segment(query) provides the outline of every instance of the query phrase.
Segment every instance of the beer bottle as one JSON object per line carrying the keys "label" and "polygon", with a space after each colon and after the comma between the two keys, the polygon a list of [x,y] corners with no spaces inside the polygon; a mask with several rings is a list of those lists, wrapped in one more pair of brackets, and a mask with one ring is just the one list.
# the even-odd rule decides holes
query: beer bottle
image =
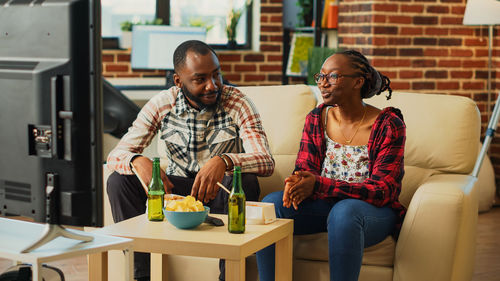
{"label": "beer bottle", "polygon": [[228,231],[231,233],[245,233],[245,216],[246,200],[244,192],[242,187],[241,170],[240,166],[234,166],[233,183],[232,191],[229,196],[228,205]]}
{"label": "beer bottle", "polygon": [[160,171],[160,160],[157,156],[153,161],[153,167],[152,178],[148,188],[148,219],[151,221],[163,221],[164,217],[163,209],[164,201],[164,195],[165,193]]}

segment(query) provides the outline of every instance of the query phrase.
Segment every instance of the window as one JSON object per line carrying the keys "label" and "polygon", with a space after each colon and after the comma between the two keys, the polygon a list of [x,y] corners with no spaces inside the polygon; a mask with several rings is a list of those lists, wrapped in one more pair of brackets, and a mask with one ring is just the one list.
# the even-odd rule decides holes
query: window
{"label": "window", "polygon": [[121,30],[120,26],[122,22],[129,21],[133,23],[143,22],[152,20],[155,18],[156,2],[158,0],[101,0],[101,15],[102,37],[121,37]]}
{"label": "window", "polygon": [[190,26],[194,25],[207,27],[207,43],[213,45],[220,45],[215,47],[220,47],[226,44],[228,40],[226,33],[226,24],[230,10],[242,10],[243,12],[237,26],[236,33],[236,43],[241,46],[250,47],[251,29],[251,12],[252,8],[251,4],[245,9],[248,0],[207,0],[203,1],[197,0],[170,0],[170,24],[173,26]]}
{"label": "window", "polygon": [[[133,23],[151,21],[156,17],[160,17],[164,19],[163,21],[173,26],[203,26],[207,27],[207,43],[218,49],[224,49],[227,43],[226,26],[226,20],[232,7],[234,10],[243,9],[243,12],[237,26],[236,33],[236,41],[239,48],[251,48],[252,28],[252,1],[247,0],[101,0],[102,10],[102,36],[105,40],[110,37],[121,37],[121,30],[120,26],[122,22],[129,21]],[[243,8],[250,1],[250,5],[245,9]]]}

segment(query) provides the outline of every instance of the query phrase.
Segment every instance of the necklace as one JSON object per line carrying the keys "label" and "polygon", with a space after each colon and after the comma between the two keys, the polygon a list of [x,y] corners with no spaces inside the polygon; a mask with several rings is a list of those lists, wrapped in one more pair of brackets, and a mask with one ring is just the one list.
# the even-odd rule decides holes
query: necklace
{"label": "necklace", "polygon": [[350,144],[356,135],[360,127],[363,122],[366,115],[366,105],[364,108],[364,113],[362,119],[360,120],[354,133],[349,140],[342,131],[341,126],[341,122],[340,113],[339,116],[339,129],[341,133],[345,140],[346,144]]}

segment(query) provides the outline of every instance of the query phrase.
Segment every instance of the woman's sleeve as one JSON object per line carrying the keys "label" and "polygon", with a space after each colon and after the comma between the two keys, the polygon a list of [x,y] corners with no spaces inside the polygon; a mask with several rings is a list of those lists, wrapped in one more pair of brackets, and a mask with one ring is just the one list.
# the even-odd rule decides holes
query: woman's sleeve
{"label": "woman's sleeve", "polygon": [[317,126],[317,117],[314,111],[307,115],[303,131],[299,149],[295,165],[295,171],[303,170],[304,171],[308,171],[318,176],[321,168],[320,146],[322,140],[320,135],[321,131]]}

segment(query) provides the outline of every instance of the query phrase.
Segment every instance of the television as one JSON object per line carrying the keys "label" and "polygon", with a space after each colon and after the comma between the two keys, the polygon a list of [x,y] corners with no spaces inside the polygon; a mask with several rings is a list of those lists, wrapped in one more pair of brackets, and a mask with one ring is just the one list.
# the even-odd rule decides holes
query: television
{"label": "television", "polygon": [[0,211],[2,215],[17,215],[31,217],[37,222],[78,226],[102,226],[103,220],[102,183],[102,104],[100,14],[100,0],[16,0],[0,1],[0,129]]}

